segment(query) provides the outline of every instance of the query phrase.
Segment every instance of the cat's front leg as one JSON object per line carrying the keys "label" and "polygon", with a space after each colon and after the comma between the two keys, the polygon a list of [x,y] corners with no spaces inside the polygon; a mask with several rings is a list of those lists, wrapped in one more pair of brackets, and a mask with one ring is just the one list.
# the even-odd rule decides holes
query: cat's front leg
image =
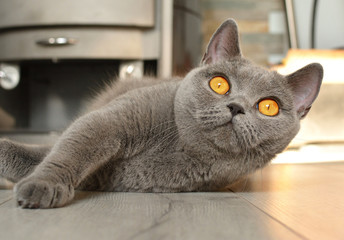
{"label": "cat's front leg", "polygon": [[121,142],[119,127],[116,123],[116,117],[109,116],[110,112],[99,111],[88,114],[76,121],[61,137],[41,164],[39,164],[32,174],[15,185],[15,193],[18,205],[24,208],[47,208],[60,207],[65,205],[73,199],[74,194],[74,190],[88,175],[92,173],[99,167],[117,155]]}

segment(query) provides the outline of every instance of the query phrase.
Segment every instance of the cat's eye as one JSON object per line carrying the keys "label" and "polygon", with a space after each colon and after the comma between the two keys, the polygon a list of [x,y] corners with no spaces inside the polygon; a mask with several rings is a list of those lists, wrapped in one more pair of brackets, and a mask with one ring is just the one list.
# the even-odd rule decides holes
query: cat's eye
{"label": "cat's eye", "polygon": [[262,99],[258,104],[258,108],[259,112],[267,116],[276,116],[279,112],[279,106],[277,102],[275,100],[271,99]]}
{"label": "cat's eye", "polygon": [[209,83],[211,89],[218,94],[223,95],[227,93],[229,91],[230,87],[230,86],[227,80],[223,77],[218,76],[213,78],[212,78]]}

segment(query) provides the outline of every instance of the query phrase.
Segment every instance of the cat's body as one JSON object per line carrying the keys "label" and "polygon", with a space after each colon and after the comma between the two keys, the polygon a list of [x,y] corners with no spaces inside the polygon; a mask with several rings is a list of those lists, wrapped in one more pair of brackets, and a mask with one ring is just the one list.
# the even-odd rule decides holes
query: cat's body
{"label": "cat's body", "polygon": [[[299,130],[299,120],[306,115],[319,90],[322,76],[322,67],[317,64],[310,65],[287,77],[266,70],[254,65],[249,61],[241,57],[236,26],[234,20],[227,20],[214,35],[204,57],[202,66],[191,71],[185,78],[162,81],[147,79],[117,82],[110,86],[91,103],[89,112],[74,122],[64,133],[52,148],[23,145],[0,139],[0,175],[16,182],[15,190],[18,203],[21,207],[42,208],[63,206],[73,198],[75,188],[90,190],[150,192],[208,191],[220,189],[232,183],[242,176],[266,165],[275,155],[283,150]],[[263,99],[272,99],[279,104],[279,112],[273,116],[262,115],[258,106]],[[220,94],[210,88],[209,81],[218,76],[228,81],[230,88],[226,93]]]}

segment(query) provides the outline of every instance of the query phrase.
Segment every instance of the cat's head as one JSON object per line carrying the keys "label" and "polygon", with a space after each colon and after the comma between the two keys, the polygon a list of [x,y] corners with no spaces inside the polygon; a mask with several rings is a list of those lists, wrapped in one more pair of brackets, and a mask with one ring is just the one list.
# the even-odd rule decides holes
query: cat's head
{"label": "cat's head", "polygon": [[283,76],[275,72],[259,67],[242,57],[239,45],[239,39],[237,26],[234,20],[230,19],[222,24],[212,37],[202,60],[201,66],[193,70],[184,78],[177,92],[175,103],[176,120],[183,139],[194,147],[200,147],[211,146],[219,151],[238,153],[247,152],[253,149],[260,151],[268,151],[271,156],[282,151],[298,132],[300,119],[305,117],[318,94],[322,80],[323,70],[321,65],[316,63],[308,65],[288,76]]}

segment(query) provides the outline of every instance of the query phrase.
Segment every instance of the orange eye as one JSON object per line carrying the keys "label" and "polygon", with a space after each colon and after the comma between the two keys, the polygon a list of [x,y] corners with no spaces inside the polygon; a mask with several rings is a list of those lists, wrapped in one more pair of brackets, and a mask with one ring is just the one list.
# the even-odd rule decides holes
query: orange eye
{"label": "orange eye", "polygon": [[259,112],[265,115],[270,116],[276,116],[279,112],[279,107],[277,102],[271,99],[262,99],[258,104],[258,108]]}
{"label": "orange eye", "polygon": [[223,95],[227,93],[229,91],[230,87],[228,82],[225,78],[221,77],[215,77],[211,79],[209,83],[211,89],[218,94]]}

